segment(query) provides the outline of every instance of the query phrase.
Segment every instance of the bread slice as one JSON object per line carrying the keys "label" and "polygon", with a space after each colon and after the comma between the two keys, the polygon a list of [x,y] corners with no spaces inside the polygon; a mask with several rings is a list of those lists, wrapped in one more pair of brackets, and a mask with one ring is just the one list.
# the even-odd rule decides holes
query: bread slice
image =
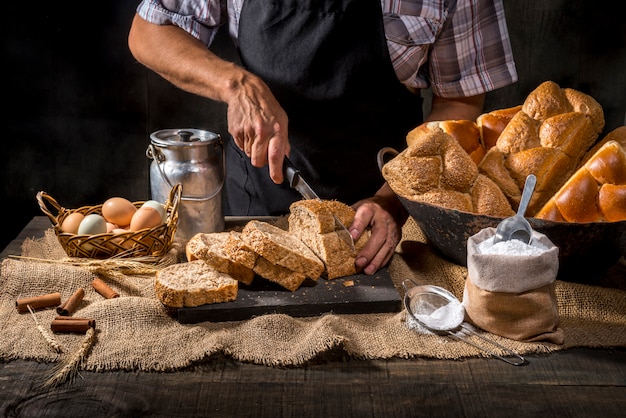
{"label": "bread slice", "polygon": [[241,233],[241,238],[246,245],[269,262],[303,274],[307,277],[316,280],[319,278],[324,270],[324,264],[302,241],[287,231],[266,222],[257,220],[251,220],[244,227]]}
{"label": "bread slice", "polygon": [[231,231],[229,234],[228,238],[224,244],[224,250],[229,257],[234,261],[250,269],[254,268],[258,255],[254,250],[247,245],[241,238],[241,232]]}
{"label": "bread slice", "polygon": [[191,238],[187,243],[185,248],[188,261],[198,260],[202,260],[212,266],[219,271],[228,274],[237,280],[247,285],[251,284],[254,278],[254,261],[256,254],[250,250],[238,245],[240,233],[233,231],[229,232],[198,233]]}
{"label": "bread slice", "polygon": [[155,291],[157,299],[165,306],[177,308],[186,307],[194,307],[202,305],[232,301],[236,299],[238,290],[238,282],[229,275],[219,271],[209,265],[202,260],[196,260],[190,262],[174,264],[157,271],[155,282]]}
{"label": "bread slice", "polygon": [[254,268],[254,272],[260,276],[285,288],[291,291],[297,290],[306,279],[306,277],[303,273],[291,270],[276,264],[273,264],[263,257],[259,256],[256,261]]}
{"label": "bread slice", "polygon": [[349,206],[341,202],[333,200],[300,200],[291,204],[289,219],[289,232],[301,240],[323,261],[325,268],[323,275],[328,279],[351,275],[356,273],[355,262],[356,253],[348,243],[341,238],[340,234],[345,234],[346,231],[341,229],[336,223],[333,214],[346,226],[350,225],[354,219],[355,211]]}

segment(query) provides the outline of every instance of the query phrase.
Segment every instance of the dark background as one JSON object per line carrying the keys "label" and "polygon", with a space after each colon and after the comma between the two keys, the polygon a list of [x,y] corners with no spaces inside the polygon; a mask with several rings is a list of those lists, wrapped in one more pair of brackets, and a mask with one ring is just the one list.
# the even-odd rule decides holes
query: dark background
{"label": "dark background", "polygon": [[[66,208],[100,204],[108,197],[118,195],[133,200],[149,199],[149,160],[144,154],[153,131],[170,128],[199,128],[226,135],[225,106],[180,91],[136,62],[127,48],[127,35],[137,2],[125,0],[102,2],[79,15],[82,3],[71,1],[62,4],[35,0],[28,3],[28,11],[22,5],[11,2],[4,6],[6,19],[1,26],[4,85],[3,89],[1,175],[0,191],[4,212],[0,240],[3,248],[33,216],[42,215],[35,197],[38,190],[46,191]],[[543,81],[553,80],[563,87],[571,87],[593,96],[604,107],[607,132],[626,123],[626,20],[615,11],[587,0],[504,0],[520,81],[513,85],[488,94],[486,110],[510,107],[521,103],[529,92]],[[231,60],[237,59],[226,33],[222,31],[213,51]]]}

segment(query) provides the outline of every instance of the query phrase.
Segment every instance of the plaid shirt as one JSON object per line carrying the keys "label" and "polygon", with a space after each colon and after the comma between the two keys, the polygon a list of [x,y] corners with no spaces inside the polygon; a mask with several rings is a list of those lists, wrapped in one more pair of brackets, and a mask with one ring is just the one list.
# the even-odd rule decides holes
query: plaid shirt
{"label": "plaid shirt", "polygon": [[[415,90],[432,87],[433,93],[441,97],[462,97],[476,95],[502,87],[517,81],[517,74],[511,48],[502,0],[381,0],[385,32],[390,55],[398,79],[411,90]],[[219,27],[228,22],[230,35],[236,42],[241,8],[244,0],[142,0],[137,10],[140,16],[148,21],[159,24],[171,23],[180,27],[204,43],[209,47]]]}

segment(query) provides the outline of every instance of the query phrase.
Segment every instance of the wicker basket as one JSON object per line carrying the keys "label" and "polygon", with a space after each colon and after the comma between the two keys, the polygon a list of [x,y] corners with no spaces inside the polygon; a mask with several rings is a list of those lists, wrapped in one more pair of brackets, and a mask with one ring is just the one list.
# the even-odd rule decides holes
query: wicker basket
{"label": "wicker basket", "polygon": [[[75,257],[101,259],[116,257],[122,258],[151,256],[160,257],[166,254],[172,245],[178,222],[178,209],[181,198],[182,184],[178,184],[171,188],[169,199],[165,204],[167,216],[166,222],[156,227],[116,234],[110,233],[91,235],[80,235],[63,232],[61,226],[66,217],[74,212],[78,212],[84,215],[95,214],[102,214],[102,205],[81,207],[72,211],[61,207],[54,198],[42,191],[38,192],[36,197],[42,211],[51,221],[58,240],[68,256]],[[48,204],[56,209],[57,215],[53,215],[48,208]],[[138,208],[146,202],[132,202]]]}

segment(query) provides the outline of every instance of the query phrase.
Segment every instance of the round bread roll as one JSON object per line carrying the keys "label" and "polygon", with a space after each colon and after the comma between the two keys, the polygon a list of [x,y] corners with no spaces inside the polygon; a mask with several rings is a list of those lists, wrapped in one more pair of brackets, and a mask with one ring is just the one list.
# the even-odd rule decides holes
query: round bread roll
{"label": "round bread roll", "polygon": [[585,163],[585,167],[595,179],[598,183],[605,184],[621,185],[626,184],[626,153],[619,151],[623,148],[617,142],[613,141],[605,144],[590,160]]}
{"label": "round bread roll", "polygon": [[476,123],[479,129],[482,142],[486,151],[495,145],[500,135],[513,117],[516,114],[522,109],[522,104],[514,107],[495,110],[481,115],[477,118]]}
{"label": "round bread roll", "polygon": [[598,201],[600,208],[605,220],[611,222],[626,220],[626,185],[621,185],[605,184],[599,189]]}
{"label": "round bread roll", "polygon": [[[480,131],[475,122],[467,120],[447,120],[443,121],[432,121],[421,125],[425,132],[436,127],[440,128],[446,133],[454,138],[461,146],[475,163],[476,165],[481,161],[485,154],[485,148],[482,143]],[[407,145],[411,145],[414,141],[415,135],[407,135]]]}
{"label": "round bread roll", "polygon": [[555,197],[555,203],[563,218],[568,222],[584,223],[597,221],[602,216],[597,205],[597,199],[599,188],[597,183],[591,174],[586,170],[581,170],[572,176]]}

